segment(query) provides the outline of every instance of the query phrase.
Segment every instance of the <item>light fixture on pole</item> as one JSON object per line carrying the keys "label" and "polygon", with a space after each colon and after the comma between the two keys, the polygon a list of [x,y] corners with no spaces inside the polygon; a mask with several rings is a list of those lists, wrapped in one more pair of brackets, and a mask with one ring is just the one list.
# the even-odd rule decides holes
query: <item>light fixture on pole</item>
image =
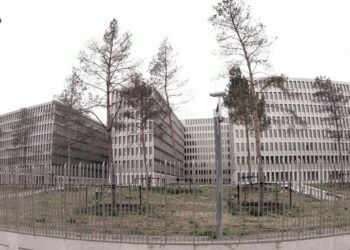
{"label": "light fixture on pole", "polygon": [[220,124],[223,120],[221,113],[221,98],[226,95],[225,91],[220,92],[210,93],[210,96],[219,98],[216,109],[214,109],[214,122],[215,144],[215,148],[216,182],[216,233],[215,235],[216,239],[220,239],[222,236],[222,203],[223,193],[222,180],[223,176],[222,165],[222,157],[221,134],[221,129]]}

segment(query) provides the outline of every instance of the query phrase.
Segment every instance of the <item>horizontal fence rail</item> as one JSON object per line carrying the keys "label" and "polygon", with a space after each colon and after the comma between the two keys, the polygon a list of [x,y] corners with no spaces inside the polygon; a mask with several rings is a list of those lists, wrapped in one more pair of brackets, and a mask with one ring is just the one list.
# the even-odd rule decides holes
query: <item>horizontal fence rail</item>
{"label": "horizontal fence rail", "polygon": [[[133,169],[114,164],[88,164],[53,166],[16,166],[0,167],[0,230],[38,235],[77,239],[118,242],[174,244],[211,244],[226,242],[230,243],[303,239],[350,233],[350,166],[346,163],[322,163],[314,164],[277,164],[263,165],[264,179],[263,189],[258,182],[257,165],[236,165],[235,170],[231,172],[230,183],[223,185],[222,237],[218,240],[215,234],[216,196],[215,173],[215,163],[208,163],[207,166],[212,166],[212,176],[206,176],[210,181],[198,181],[192,176],[177,176],[181,172],[175,167],[169,168],[176,165],[167,163],[149,168],[148,175],[143,168]],[[263,192],[264,202],[259,204],[259,196]],[[201,168],[193,162],[192,169]],[[162,169],[174,170],[162,174]]]}

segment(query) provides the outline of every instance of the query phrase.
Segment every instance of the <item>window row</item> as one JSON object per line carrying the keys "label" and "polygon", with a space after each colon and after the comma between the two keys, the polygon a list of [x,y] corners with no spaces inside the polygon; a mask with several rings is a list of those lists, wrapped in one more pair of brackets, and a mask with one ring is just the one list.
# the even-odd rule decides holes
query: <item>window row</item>
{"label": "window row", "polygon": [[[314,81],[300,80],[289,80],[284,83],[285,88],[290,89],[305,89],[312,90],[313,88]],[[344,92],[350,93],[350,89],[349,84],[333,83],[336,87]],[[264,85],[264,80],[258,80],[257,82],[257,86],[261,89]]]}
{"label": "window row", "polygon": [[[185,155],[185,159],[186,161],[197,160],[215,160],[215,155],[213,154],[207,154],[203,155]],[[230,154],[229,153],[227,154],[222,154],[222,160],[230,160],[231,158]]]}
{"label": "window row", "polygon": [[[141,135],[135,134],[137,135],[133,135],[115,136],[114,139],[114,145],[127,145],[137,143],[143,142],[141,141],[142,137]],[[144,140],[147,144],[147,142],[152,142],[153,140],[153,134],[144,134]]]}
{"label": "window row", "polygon": [[144,148],[147,155],[151,155],[153,151],[153,148],[151,147],[144,147],[146,148],[140,147],[127,147],[129,148],[124,148],[114,149],[114,155],[115,159],[117,159],[121,157],[132,156],[143,156],[144,154]]}
{"label": "window row", "polygon": [[[270,129],[261,132],[261,138],[305,138],[303,139],[310,138],[320,139],[323,138],[338,138],[338,136],[343,139],[350,138],[350,130],[345,130],[336,132],[336,131],[331,130],[299,129],[290,128],[292,129]],[[237,139],[242,138],[246,138],[245,130],[241,129],[242,130],[235,130],[235,136]],[[254,137],[254,131],[250,130],[249,133],[249,137],[252,138]]]}
{"label": "window row", "polygon": [[[266,142],[260,144],[260,150],[263,151],[338,151],[338,144],[334,142],[335,143],[307,142],[274,142],[276,143],[270,142],[271,143]],[[236,143],[236,151],[239,152],[247,152],[248,148],[246,143]],[[343,151],[348,152],[350,148],[350,143],[340,143],[341,151]],[[250,143],[250,148],[249,146],[250,151],[255,151],[255,143]]]}
{"label": "window row", "polygon": [[[292,112],[303,113],[318,113],[327,115],[328,114],[323,105],[303,104],[267,104],[266,107],[267,112],[271,112],[276,113],[274,112],[288,113]],[[340,115],[346,115],[350,114],[350,107],[344,106],[342,107],[338,107],[337,113]]]}

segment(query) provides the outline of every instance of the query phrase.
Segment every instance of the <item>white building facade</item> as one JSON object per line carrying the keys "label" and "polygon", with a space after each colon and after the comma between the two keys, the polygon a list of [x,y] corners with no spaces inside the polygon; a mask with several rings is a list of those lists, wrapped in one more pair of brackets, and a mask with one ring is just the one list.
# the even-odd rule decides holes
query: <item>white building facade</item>
{"label": "white building facade", "polygon": [[[124,101],[120,103],[119,95],[114,93],[112,99],[114,104],[112,113],[115,115],[119,125],[114,126],[112,131],[113,137],[113,160],[116,164],[118,168],[117,172],[118,174],[117,183],[121,182],[125,184],[140,184],[145,181],[147,173],[146,166],[148,167],[148,177],[154,185],[158,185],[166,178],[170,178],[175,179],[184,177],[184,127],[181,121],[172,112],[172,116],[176,153],[176,157],[172,144],[172,138],[170,124],[168,117],[163,117],[157,120],[149,120],[144,132],[145,138],[146,163],[144,163],[144,158],[143,149],[141,138],[141,131],[139,121],[124,115],[125,112],[137,112]],[[154,90],[153,97],[156,98],[160,105],[164,106],[164,102],[159,93]]]}
{"label": "white building facade", "polygon": [[[283,165],[290,164],[303,164],[304,168],[325,162],[329,164],[349,163],[350,143],[350,118],[346,115],[342,120],[342,128],[344,136],[341,142],[341,158],[336,140],[329,137],[327,131],[334,128],[330,127],[323,119],[328,116],[322,110],[322,105],[313,98],[314,89],[313,84],[314,80],[310,79],[293,78],[288,80],[285,84],[294,95],[289,97],[279,89],[269,88],[262,91],[267,103],[267,114],[271,121],[270,127],[261,133],[261,147],[262,161],[266,168],[265,180],[270,181],[276,178],[275,172],[282,171]],[[185,145],[186,173],[194,178],[200,183],[210,183],[215,182],[215,168],[214,133],[213,118],[206,119],[193,119],[185,120]],[[244,126],[233,125],[226,119],[221,125],[223,155],[224,183],[229,183],[228,174],[236,173],[231,177],[237,179],[248,175],[247,164],[249,160],[253,167],[253,176],[257,176],[256,161],[256,153],[254,131],[249,132],[249,146],[251,153],[251,159],[247,155],[247,141]],[[303,178],[319,179],[321,174],[310,170],[300,174],[291,168],[288,172],[289,178],[297,179],[299,175]],[[343,82],[333,82],[346,96],[350,98],[350,84]],[[350,114],[350,107],[348,105],[343,107],[344,114]],[[258,79],[256,89],[260,89],[263,81]],[[303,123],[298,122],[296,117],[291,114],[290,109],[294,112]],[[322,174],[326,178],[335,173]],[[281,174],[277,174],[279,179]]]}

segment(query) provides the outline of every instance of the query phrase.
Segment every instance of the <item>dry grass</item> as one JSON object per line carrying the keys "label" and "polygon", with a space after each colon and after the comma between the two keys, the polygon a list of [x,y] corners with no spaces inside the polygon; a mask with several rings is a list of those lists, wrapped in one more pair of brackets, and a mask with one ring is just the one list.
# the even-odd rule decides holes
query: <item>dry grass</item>
{"label": "dry grass", "polygon": [[[14,190],[6,189],[0,189],[0,193],[5,196],[0,201],[0,224],[9,228],[13,225],[17,228],[34,231],[38,230],[63,236],[65,231],[67,235],[75,234],[79,235],[88,234],[97,236],[114,237],[125,234],[148,235],[192,235],[213,237],[215,229],[215,186],[197,186],[189,192],[189,186],[183,187],[174,186],[167,190],[156,188],[148,190],[142,189],[140,206],[140,195],[138,187],[117,188],[117,204],[123,204],[120,209],[98,208],[104,204],[111,204],[111,190],[106,187],[87,188],[83,187],[72,190],[49,190],[24,197],[13,197],[8,194],[15,194]],[[224,186],[223,233],[228,236],[240,236],[260,233],[303,232],[310,230],[329,228],[339,228],[350,225],[349,198],[337,201],[321,201],[296,193],[292,193],[292,207],[289,203],[289,190],[267,186],[264,200],[281,204],[281,208],[277,210],[273,207],[259,215],[258,208],[253,206],[245,208],[237,204],[237,190]],[[257,190],[252,190],[241,191],[240,201],[247,203],[257,202]],[[17,191],[17,195],[21,195],[23,191]]]}

